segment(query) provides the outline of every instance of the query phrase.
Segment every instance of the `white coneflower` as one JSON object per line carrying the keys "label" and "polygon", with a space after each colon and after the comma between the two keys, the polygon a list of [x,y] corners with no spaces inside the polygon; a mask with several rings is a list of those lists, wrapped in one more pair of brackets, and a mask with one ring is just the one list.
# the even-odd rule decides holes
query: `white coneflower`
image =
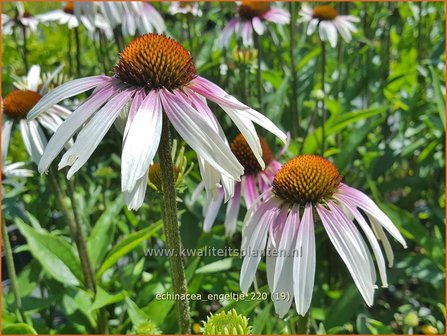
{"label": "white coneflower", "polygon": [[41,172],[46,171],[51,163],[62,149],[65,143],[82,127],[76,139],[76,143],[65,153],[58,167],[71,166],[67,175],[68,179],[83,166],[122,111],[130,106],[123,137],[122,163],[122,190],[125,194],[129,208],[138,209],[143,202],[147,183],[147,174],[149,166],[157,151],[160,139],[163,111],[183,139],[197,152],[200,167],[207,191],[213,193],[216,198],[221,181],[230,198],[234,192],[232,180],[238,180],[245,170],[231,151],[221,127],[207,104],[206,99],[213,101],[223,108],[244,135],[260,164],[264,167],[260,142],[253,124],[255,122],[278,136],[285,141],[287,136],[281,131],[266,117],[243,104],[216,85],[204,78],[197,75],[190,53],[176,41],[163,35],[153,34],[145,34],[133,40],[122,52],[114,68],[114,73],[112,77],[102,75],[83,78],[67,83],[50,92],[33,108],[28,117],[34,118],[47,108],[62,100],[94,88],[95,90],[89,99],[76,110],[49,142],[39,166]]}
{"label": "white coneflower", "polygon": [[184,1],[180,2],[172,2],[168,10],[171,15],[182,14],[190,14],[194,16],[202,16],[202,12],[200,8],[199,7],[199,3],[195,2],[189,2]]}
{"label": "white coneflower", "polygon": [[318,28],[320,37],[322,41],[328,41],[333,48],[337,45],[337,31],[346,42],[350,42],[352,37],[351,33],[357,31],[356,27],[351,23],[359,21],[359,18],[351,15],[339,15],[337,11],[334,7],[328,5],[324,5],[312,8],[304,4],[299,14],[301,15],[300,22],[308,22],[307,34],[310,35]]}
{"label": "white coneflower", "polygon": [[41,85],[40,76],[40,67],[37,65],[33,65],[28,73],[25,83],[27,87],[20,86],[14,83],[18,89],[12,90],[2,101],[2,112],[5,117],[2,124],[2,133],[5,137],[2,136],[2,153],[6,155],[8,148],[12,128],[15,123],[19,124],[21,135],[27,151],[34,162],[38,164],[45,147],[47,143],[47,139],[42,127],[53,134],[62,123],[72,112],[67,109],[58,105],[45,108],[36,120],[26,120],[27,114],[39,101],[45,93],[51,81],[60,71],[61,66],[49,76],[46,82]]}
{"label": "white coneflower", "polygon": [[16,2],[16,13],[14,17],[10,17],[7,15],[2,13],[2,34],[9,35],[13,34],[13,29],[17,26],[23,26],[28,28],[26,32],[28,35],[30,31],[32,32],[36,32],[39,21],[36,17],[32,15],[27,11],[26,11],[22,2]]}
{"label": "white coneflower", "polygon": [[[310,307],[314,283],[316,263],[315,226],[319,218],[333,245],[346,265],[355,283],[368,306],[372,306],[376,277],[375,265],[359,228],[367,239],[374,253],[383,287],[387,287],[386,265],[377,239],[382,241],[390,266],[393,264],[393,253],[383,228],[406,248],[405,240],[387,216],[370,198],[360,191],[344,184],[336,167],[329,161],[319,156],[311,155],[300,155],[284,164],[275,176],[272,187],[259,197],[247,213],[244,225],[241,251],[247,252],[242,265],[240,281],[241,290],[246,292],[253,281],[258,263],[267,244],[267,274],[269,286],[272,292],[287,293],[294,299],[297,312],[304,316]],[[281,318],[287,313],[293,300],[274,301],[276,311]],[[268,253],[273,249],[277,249],[277,253]]]}
{"label": "white coneflower", "polygon": [[[80,21],[74,13],[74,4],[72,1],[68,1],[62,8],[53,10],[46,13],[40,14],[35,16],[42,22],[56,22],[62,25],[66,24],[69,29],[77,28],[80,24]],[[88,22],[87,19],[83,21]]]}
{"label": "white coneflower", "polygon": [[241,36],[244,46],[248,46],[253,44],[253,34],[254,32],[259,35],[263,35],[265,28],[264,21],[275,23],[283,25],[290,22],[290,14],[286,11],[280,8],[270,7],[270,2],[250,1],[244,0],[237,8],[237,16],[230,21],[223,30],[220,37],[220,46],[228,46],[231,35],[234,34]]}

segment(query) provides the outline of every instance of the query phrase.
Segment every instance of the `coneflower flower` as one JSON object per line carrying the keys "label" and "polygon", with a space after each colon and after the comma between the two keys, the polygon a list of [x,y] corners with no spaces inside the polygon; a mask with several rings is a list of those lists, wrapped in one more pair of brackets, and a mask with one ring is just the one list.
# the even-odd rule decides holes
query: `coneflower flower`
{"label": "coneflower flower", "polygon": [[8,150],[12,128],[15,123],[19,124],[21,135],[27,151],[33,161],[38,164],[45,147],[47,143],[47,139],[42,127],[53,134],[62,123],[72,112],[67,109],[58,105],[50,106],[43,109],[36,120],[26,120],[27,114],[39,101],[45,93],[50,83],[63,67],[60,67],[53,72],[41,86],[40,73],[40,67],[34,64],[29,71],[26,80],[26,89],[14,82],[17,88],[6,95],[2,102],[2,111],[4,117],[2,127],[2,155],[6,156]]}
{"label": "coneflower flower", "polygon": [[220,46],[228,46],[230,38],[233,33],[242,37],[243,45],[245,46],[249,46],[253,44],[253,31],[259,35],[263,35],[265,28],[263,20],[283,25],[290,22],[290,14],[286,11],[279,8],[270,7],[270,2],[247,1],[245,0],[237,7],[237,16],[229,22],[223,30],[220,39]]}
{"label": "coneflower flower", "polygon": [[[234,195],[228,202],[224,224],[225,230],[227,236],[232,236],[236,229],[236,224],[239,213],[242,198],[244,198],[246,207],[249,208],[258,197],[262,193],[271,187],[273,179],[277,171],[281,168],[281,164],[275,159],[270,148],[265,139],[261,137],[260,141],[262,149],[262,158],[265,163],[265,168],[261,167],[242,134],[240,134],[232,141],[230,148],[244,168],[244,174],[241,179],[241,182],[236,182],[234,190]],[[208,198],[204,207],[204,224],[203,228],[205,232],[209,232],[214,223],[220,208],[224,199],[224,191],[220,187],[218,197],[216,200]],[[204,186],[202,181],[193,193],[192,202],[198,197],[198,193],[202,191]],[[279,154],[284,153],[285,149]]]}
{"label": "coneflower flower", "polygon": [[56,22],[62,25],[66,24],[69,29],[77,28],[80,24],[80,19],[85,24],[86,24],[88,29],[92,29],[88,21],[82,15],[78,21],[78,17],[74,14],[74,4],[72,1],[68,1],[62,8],[53,10],[46,13],[40,14],[35,16],[42,22]]}
{"label": "coneflower flower", "polygon": [[304,4],[299,13],[301,17],[300,22],[308,22],[307,35],[311,35],[318,27],[319,31],[319,35],[322,41],[328,41],[333,48],[337,45],[337,30],[346,42],[350,42],[352,37],[351,33],[357,31],[356,27],[351,23],[359,21],[359,18],[349,15],[339,15],[337,11],[334,7],[328,5],[324,5],[312,8]]}
{"label": "coneflower flower", "polygon": [[[368,248],[362,236],[361,231],[367,239],[374,253],[383,287],[387,286],[386,268],[384,258],[377,239],[381,240],[391,267],[393,263],[393,253],[383,228],[406,248],[405,240],[384,212],[365,194],[341,182],[342,178],[334,165],[324,158],[313,155],[300,155],[285,163],[275,176],[272,187],[259,197],[249,210],[245,219],[241,250],[247,252],[241,268],[240,286],[242,291],[246,292],[253,281],[257,267],[267,242],[267,276],[269,286],[272,292],[289,293],[290,298],[294,298],[297,312],[304,316],[310,306],[314,282],[316,259],[314,228],[319,218],[330,240],[344,262],[367,305],[372,306],[376,277],[375,267]],[[291,299],[274,301],[276,311],[281,318],[287,313],[292,303]],[[268,253],[277,248],[277,253]]]}
{"label": "coneflower flower", "polygon": [[23,26],[29,28],[26,32],[28,36],[30,31],[36,33],[39,22],[38,19],[25,10],[24,6],[22,2],[16,2],[16,13],[14,17],[10,17],[7,15],[2,13],[2,34],[9,35],[13,34],[13,29],[17,26]]}
{"label": "coneflower flower", "polygon": [[183,1],[181,2],[171,2],[170,6],[168,10],[171,15],[182,14],[190,14],[194,16],[202,16],[202,12],[200,8],[199,7],[199,3],[195,2],[189,2]]}
{"label": "coneflower flower", "polygon": [[222,129],[214,115],[206,103],[207,98],[223,108],[244,135],[263,168],[262,150],[253,122],[258,124],[275,134],[285,141],[286,135],[281,131],[266,117],[243,104],[216,85],[204,78],[197,75],[195,67],[189,52],[176,41],[163,35],[153,34],[145,34],[135,39],[126,46],[114,68],[114,73],[112,77],[102,75],[76,79],[57,88],[44,97],[33,109],[28,116],[31,120],[47,108],[60,101],[91,89],[95,89],[92,95],[67,120],[49,142],[39,166],[39,172],[46,171],[51,163],[62,149],[65,143],[85,124],[77,136],[75,144],[62,157],[59,167],[71,166],[67,175],[68,179],[83,166],[120,114],[128,109],[128,115],[123,137],[122,164],[121,172],[122,182],[122,191],[131,196],[126,199],[138,198],[138,202],[133,202],[135,210],[141,206],[146,188],[148,168],[157,151],[160,139],[163,111],[183,139],[197,152],[202,175],[208,191],[216,195],[220,180],[228,187],[228,197],[232,196],[231,186],[228,180],[238,180],[245,171],[230,149]]}
{"label": "coneflower flower", "polygon": [[92,26],[94,26],[98,12],[105,18],[112,29],[120,25],[124,36],[134,36],[137,31],[141,34],[154,32],[161,33],[165,31],[166,27],[163,19],[159,12],[154,7],[147,3],[138,1],[127,2],[107,1],[105,2],[81,3],[75,3],[75,13],[80,17],[83,13],[90,21]]}

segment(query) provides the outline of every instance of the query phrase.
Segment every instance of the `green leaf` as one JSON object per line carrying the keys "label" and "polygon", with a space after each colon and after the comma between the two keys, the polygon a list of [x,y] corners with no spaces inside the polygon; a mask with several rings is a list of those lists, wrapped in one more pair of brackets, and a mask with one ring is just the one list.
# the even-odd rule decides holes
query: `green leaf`
{"label": "green leaf", "polygon": [[65,284],[76,286],[83,282],[83,276],[78,257],[75,253],[71,245],[61,238],[53,235],[44,230],[40,232],[37,231],[23,222],[21,219],[17,218],[16,223],[21,232],[27,240],[30,250],[33,255],[40,263],[45,271],[55,279]]}
{"label": "green leaf", "polygon": [[123,256],[130,252],[138,246],[144,241],[148,239],[160,230],[162,226],[162,221],[160,220],[153,224],[149,227],[145,229],[132,233],[127,236],[114,247],[110,251],[107,256],[105,260],[99,269],[96,275],[98,279],[102,276],[104,272],[114,265]]}
{"label": "green leaf", "polygon": [[105,306],[124,300],[127,296],[127,292],[125,291],[124,290],[116,294],[110,294],[100,287],[98,285],[95,299],[92,305],[89,309],[89,312],[92,312]]}
{"label": "green leaf", "polygon": [[196,273],[200,274],[201,273],[212,273],[219,272],[231,269],[232,265],[233,258],[228,258],[220,260],[219,260],[203,266],[197,269]]}
{"label": "green leaf", "polygon": [[100,217],[96,223],[91,233],[87,243],[87,246],[92,265],[97,266],[102,260],[106,254],[107,250],[113,239],[113,234],[115,226],[116,217],[122,208],[122,198],[120,195],[113,203],[108,206],[104,212]]}
{"label": "green leaf", "polygon": [[338,326],[342,325],[348,321],[357,314],[357,310],[362,304],[362,298],[355,285],[350,285],[343,293],[343,295],[337,300],[332,303],[328,308],[326,312],[326,319],[324,324],[327,329]]}
{"label": "green leaf", "polygon": [[439,116],[442,122],[445,131],[446,128],[445,113],[446,115],[445,96],[444,92],[442,92],[441,85],[439,81],[438,77],[433,67],[431,66],[429,67],[432,79],[434,94],[436,103],[438,110]]}
{"label": "green leaf", "polygon": [[2,329],[2,334],[6,335],[7,334],[28,334],[37,335],[37,332],[30,326],[24,323],[17,323],[9,325]]}
{"label": "green leaf", "polygon": [[127,305],[128,305],[128,313],[130,318],[133,325],[137,325],[141,324],[145,322],[149,319],[146,313],[138,307],[134,301],[127,297],[125,300]]}

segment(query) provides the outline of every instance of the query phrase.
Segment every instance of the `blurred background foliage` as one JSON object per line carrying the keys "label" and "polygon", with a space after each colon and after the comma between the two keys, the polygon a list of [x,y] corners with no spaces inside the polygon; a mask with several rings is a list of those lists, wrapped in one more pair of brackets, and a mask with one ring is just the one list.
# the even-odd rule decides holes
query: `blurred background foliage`
{"label": "blurred background foliage", "polygon": [[[368,308],[364,303],[345,267],[330,244],[321,226],[317,225],[317,269],[314,293],[308,324],[310,333],[445,333],[445,11],[443,3],[335,3],[338,12],[359,16],[358,30],[350,44],[340,40],[336,48],[326,48],[326,95],[321,94],[321,44],[316,34],[307,37],[305,24],[295,24],[295,48],[290,48],[290,26],[270,26],[261,38],[262,104],[258,101],[256,89],[256,60],[243,61],[234,51],[236,40],[225,51],[215,47],[218,34],[235,13],[235,3],[201,3],[202,17],[168,15],[166,3],[153,3],[166,20],[168,34],[181,42],[193,55],[198,73],[265,114],[285,130],[291,132],[292,140],[282,162],[300,153],[319,153],[322,139],[321,115],[314,113],[323,99],[328,112],[325,155],[334,161],[347,183],[371,195],[399,228],[409,244],[406,250],[394,243],[395,265],[388,272],[390,287],[377,289],[374,307]],[[171,291],[167,257],[144,256],[144,248],[163,248],[158,194],[148,189],[145,205],[137,212],[127,211],[120,190],[120,134],[113,128],[74,180],[76,203],[85,230],[99,288],[95,298],[84,286],[76,250],[44,176],[35,175],[24,183],[3,187],[3,219],[7,225],[13,248],[23,306],[29,319],[28,326],[40,333],[93,333],[96,329],[95,313],[101,308],[106,310],[109,333],[140,333],[150,322],[163,333],[177,332],[173,301],[156,301],[155,294]],[[198,325],[211,312],[232,308],[248,317],[255,333],[294,333],[299,319],[292,308],[284,320],[277,318],[270,299],[249,301],[191,301],[195,333],[199,331]],[[242,212],[237,233],[230,239],[224,238],[223,210],[210,233],[202,233],[202,202],[191,205],[187,201],[201,178],[196,167],[184,182],[179,214],[184,247],[189,248],[240,246]],[[186,258],[189,293],[239,293],[240,258],[196,257]],[[67,78],[74,78],[74,67],[68,67],[67,40],[71,35],[66,26],[40,23],[38,32],[28,38],[29,64],[40,64],[43,71],[52,71],[62,62]],[[81,75],[110,74],[120,52],[113,41],[96,42],[90,39],[81,25]],[[2,35],[2,97],[12,90],[13,75],[25,76],[19,40]],[[6,328],[17,322],[14,298],[9,288],[8,275],[3,267],[2,325]],[[17,131],[12,141],[8,159],[13,162],[29,160]],[[25,3],[29,13],[35,14],[61,7],[58,3]],[[229,119],[216,107],[216,113],[230,140],[237,134]],[[258,272],[259,291],[267,291],[265,266],[262,262]],[[298,12],[301,4],[282,3],[277,5]],[[12,15],[15,4],[3,3],[3,13]],[[274,152],[279,152],[282,145],[267,137]],[[296,77],[297,91],[293,94],[291,80]],[[186,157],[193,162],[196,155],[190,150]],[[67,185],[61,173],[60,185]]]}

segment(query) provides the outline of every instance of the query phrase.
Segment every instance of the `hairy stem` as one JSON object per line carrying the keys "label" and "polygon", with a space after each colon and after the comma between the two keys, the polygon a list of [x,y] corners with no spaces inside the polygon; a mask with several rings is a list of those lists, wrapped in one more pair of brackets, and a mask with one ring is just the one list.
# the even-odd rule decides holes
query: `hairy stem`
{"label": "hairy stem", "polygon": [[[164,227],[164,231],[166,238],[166,244],[168,249],[174,252],[169,256],[173,288],[175,294],[185,297],[188,292],[183,260],[180,254],[181,246],[179,227],[177,219],[177,212],[176,193],[174,175],[174,169],[171,154],[171,150],[169,126],[169,121],[164,114],[162,131],[160,143],[158,151],[162,178],[162,185],[163,193],[162,208]],[[176,301],[176,308],[179,326],[181,334],[187,334],[191,333],[189,300],[185,299]]]}

